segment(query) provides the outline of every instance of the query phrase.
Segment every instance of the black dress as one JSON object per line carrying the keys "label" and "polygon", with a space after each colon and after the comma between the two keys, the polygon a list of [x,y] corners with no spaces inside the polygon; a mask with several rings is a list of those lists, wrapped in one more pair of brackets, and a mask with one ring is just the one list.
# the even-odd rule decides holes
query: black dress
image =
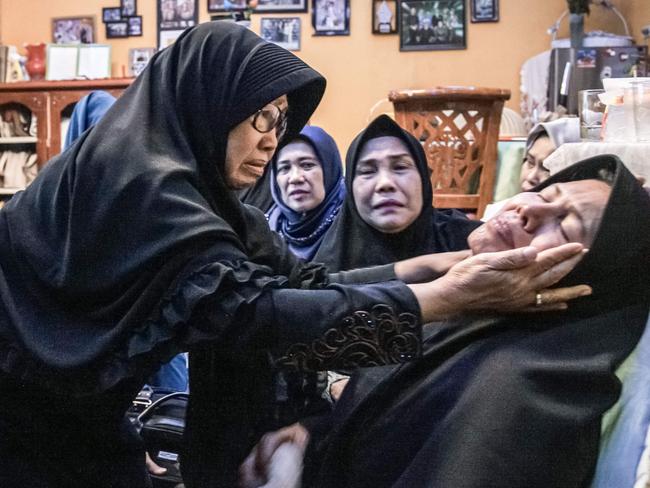
{"label": "black dress", "polygon": [[454,488],[517,487],[588,487],[597,459],[601,416],[617,399],[621,386],[613,371],[632,350],[642,334],[647,318],[650,293],[647,278],[650,267],[650,199],[633,177],[615,157],[605,156],[579,163],[548,180],[544,186],[560,181],[602,177],[604,172],[614,174],[613,189],[596,238],[588,254],[561,284],[589,283],[595,293],[571,304],[569,312],[505,317],[467,317],[429,326],[422,359],[407,365],[364,371],[351,380],[335,410],[334,426],[326,439],[312,443],[305,486],[342,488],[425,487]]}
{"label": "black dress", "polygon": [[[398,349],[371,337],[366,362],[405,360],[418,354],[420,346],[417,302],[405,286],[330,287],[326,269],[300,263],[270,233],[262,213],[241,203],[225,181],[226,144],[230,130],[285,93],[289,101],[287,137],[296,136],[318,104],[326,81],[295,56],[239,26],[214,21],[186,30],[171,47],[157,53],[144,71],[97,125],[44,167],[35,181],[0,210],[0,423],[0,487],[147,487],[143,450],[122,416],[147,376],[180,351],[191,350],[191,395],[186,462],[190,484],[196,478],[205,486],[217,486],[209,478],[214,471],[230,475],[222,486],[232,486],[232,459],[217,456],[204,463],[202,455],[215,439],[208,434],[222,426],[212,399],[228,400],[242,391],[221,385],[225,381],[246,385],[249,370],[255,379],[255,366],[239,369],[240,362],[254,364],[259,350],[272,350],[288,363],[297,363],[291,345],[317,343],[328,329],[347,328],[346,318],[359,310],[371,312],[376,304],[386,304],[393,320],[409,317],[398,336],[406,339]],[[302,292],[297,288],[324,288]]]}

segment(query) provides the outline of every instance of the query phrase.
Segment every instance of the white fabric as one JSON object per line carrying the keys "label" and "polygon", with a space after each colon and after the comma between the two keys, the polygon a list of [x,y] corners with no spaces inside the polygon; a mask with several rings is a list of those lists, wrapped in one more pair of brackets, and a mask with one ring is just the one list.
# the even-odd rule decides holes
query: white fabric
{"label": "white fabric", "polygon": [[527,131],[531,129],[538,121],[541,114],[547,111],[548,94],[548,82],[551,50],[539,54],[525,61],[521,68],[520,75],[521,83],[520,87],[521,95],[521,114],[524,119]]}
{"label": "white fabric", "polygon": [[650,426],[646,436],[645,444],[645,448],[641,457],[641,460],[637,469],[636,480],[633,488],[650,488]]}
{"label": "white fabric", "polygon": [[650,182],[650,143],[618,143],[596,142],[582,142],[578,143],[566,143],[561,146],[549,156],[545,160],[544,164],[549,170],[552,175],[572,164],[592,156],[603,154],[613,154],[619,157],[628,169],[637,176],[641,176],[645,178],[646,182]]}

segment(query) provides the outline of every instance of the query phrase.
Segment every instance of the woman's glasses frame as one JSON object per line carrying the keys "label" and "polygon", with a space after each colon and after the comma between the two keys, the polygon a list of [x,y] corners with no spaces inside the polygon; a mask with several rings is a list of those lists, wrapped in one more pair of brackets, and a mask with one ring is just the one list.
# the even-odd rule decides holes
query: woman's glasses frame
{"label": "woman's glasses frame", "polygon": [[252,122],[253,127],[260,133],[267,133],[275,129],[277,139],[280,140],[285,135],[288,123],[287,114],[287,110],[283,111],[274,105],[269,105],[259,110],[254,114]]}

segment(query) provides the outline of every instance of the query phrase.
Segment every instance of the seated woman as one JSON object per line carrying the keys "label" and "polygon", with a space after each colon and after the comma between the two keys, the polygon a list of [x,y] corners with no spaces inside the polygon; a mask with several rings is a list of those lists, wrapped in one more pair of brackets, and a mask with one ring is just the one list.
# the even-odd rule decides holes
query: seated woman
{"label": "seated woman", "polygon": [[[336,407],[332,425],[324,439],[311,440],[304,487],[482,487],[585,487],[593,475],[598,449],[601,415],[616,401],[621,387],[613,372],[639,341],[647,319],[650,293],[647,278],[650,268],[650,197],[616,157],[600,156],[577,164],[552,177],[534,193],[528,193],[508,203],[499,215],[470,235],[469,242],[473,252],[501,250],[529,244],[541,250],[558,242],[577,241],[590,247],[590,251],[561,284],[584,282],[593,286],[594,295],[577,300],[568,310],[550,315],[515,315],[511,316],[467,315],[429,327],[423,358],[408,365],[367,370],[354,376]],[[257,464],[247,463],[250,470],[260,472],[278,440],[270,436],[258,448]]]}
{"label": "seated woman", "polygon": [[[534,187],[549,178],[550,173],[544,164],[546,159],[558,148],[563,144],[580,141],[579,119],[574,117],[567,117],[548,122],[537,123],[529,133],[526,141],[524,157],[520,168],[518,177],[514,174],[508,179],[510,192],[506,195],[512,195],[520,191],[529,191]],[[496,215],[507,200],[507,198],[488,205],[482,217],[484,221]]]}
{"label": "seated woman", "polygon": [[528,191],[549,178],[550,172],[544,165],[544,161],[559,147],[565,143],[580,142],[580,134],[579,119],[574,117],[570,118],[566,117],[549,122],[539,123],[532,129],[527,138],[526,145],[526,152],[522,166],[520,175],[521,191]]}
{"label": "seated woman", "polygon": [[381,115],[353,140],[346,157],[346,183],[348,194],[340,214],[325,238],[314,260],[326,264],[329,270],[342,270],[387,264],[427,254],[467,250],[467,237],[481,222],[470,220],[461,212],[454,210],[437,210],[431,206],[433,192],[425,154],[419,141],[402,129],[388,116]]}
{"label": "seated woman", "polygon": [[292,252],[299,257],[306,260],[312,259],[331,224],[338,213],[345,196],[345,187],[342,174],[342,165],[339,151],[333,138],[322,129],[315,126],[306,126],[295,139],[287,144],[274,156],[271,166],[271,189],[274,205],[267,215],[271,229],[281,234]]}

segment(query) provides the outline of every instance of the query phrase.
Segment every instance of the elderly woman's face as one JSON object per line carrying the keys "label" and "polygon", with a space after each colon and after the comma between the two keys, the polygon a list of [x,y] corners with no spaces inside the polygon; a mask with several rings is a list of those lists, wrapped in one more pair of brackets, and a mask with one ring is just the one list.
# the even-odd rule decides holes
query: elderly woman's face
{"label": "elderly woman's face", "polygon": [[278,154],[276,161],[276,181],[280,190],[282,201],[295,212],[302,213],[309,211],[317,207],[325,199],[324,177],[321,163],[313,147],[305,141],[297,140],[283,147]]}
{"label": "elderly woman's face", "polygon": [[537,193],[522,193],[509,200],[500,213],[470,234],[467,242],[474,253],[501,251],[527,246],[533,246],[539,251],[569,242],[579,242],[588,247],[592,244],[601,221],[603,212],[612,189],[604,182],[591,179],[572,182],[554,184]]}
{"label": "elderly woman's face", "polygon": [[521,192],[527,192],[550,177],[550,172],[544,165],[545,159],[553,153],[556,148],[550,138],[545,135],[538,137],[528,151],[523,162],[520,177]]}
{"label": "elderly woman's face", "polygon": [[405,143],[397,137],[386,136],[372,139],[365,143],[360,153],[356,166],[352,187],[354,200],[360,216],[367,224],[381,232],[388,233],[397,233],[403,231],[415,221],[421,212],[423,205],[421,178],[414,159]]}
{"label": "elderly woman's face", "polygon": [[[254,127],[255,114],[254,114],[233,128],[228,135],[225,166],[225,182],[231,189],[238,190],[252,186],[263,173],[266,166],[271,159],[278,144],[277,129],[272,129],[267,132],[261,132]],[[281,117],[285,117],[288,106],[288,101],[285,94],[270,103],[261,110],[265,113],[279,113]]]}

